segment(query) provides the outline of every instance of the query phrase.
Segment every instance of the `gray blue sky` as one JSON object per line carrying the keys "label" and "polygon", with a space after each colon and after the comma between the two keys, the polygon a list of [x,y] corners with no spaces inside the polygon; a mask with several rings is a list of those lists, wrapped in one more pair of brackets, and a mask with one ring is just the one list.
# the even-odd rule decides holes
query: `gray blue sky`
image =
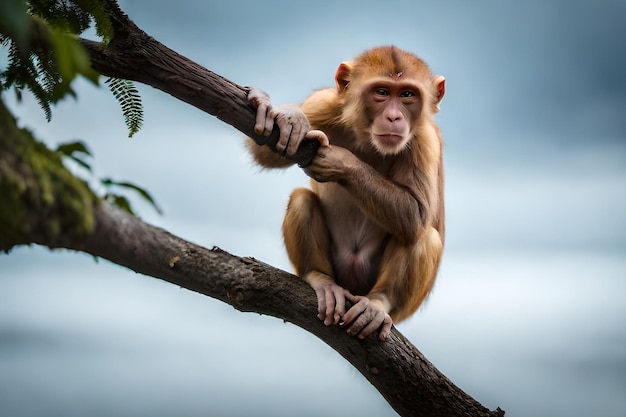
{"label": "gray blue sky", "polygon": [[[626,173],[626,0],[481,1],[342,1],[245,1],[211,2],[121,1],[121,6],[148,33],[175,50],[239,84],[261,87],[279,104],[300,102],[314,89],[333,85],[335,67],[369,47],[392,43],[422,56],[435,72],[447,77],[447,90],[438,119],[445,139],[447,246],[435,291],[423,309],[398,328],[446,375],[489,408],[502,407],[509,416],[617,416],[626,414]],[[246,416],[335,415],[392,416],[396,414],[360,375],[315,337],[275,319],[240,313],[216,301],[79,254],[18,247],[8,256],[0,254],[0,415],[130,416],[203,415]],[[118,105],[105,89],[78,83],[79,99],[58,104],[49,125],[32,99],[18,105],[6,96],[21,121],[49,144],[84,139],[95,154],[93,164],[96,175],[134,181],[150,190],[166,213],[160,217],[138,201],[141,217],[207,248],[216,245],[235,254],[255,257],[289,271],[279,229],[290,190],[308,181],[296,167],[282,172],[259,171],[245,154],[240,133],[216,119],[149,87],[140,86],[145,108],[145,128],[132,139],[128,139]]]}

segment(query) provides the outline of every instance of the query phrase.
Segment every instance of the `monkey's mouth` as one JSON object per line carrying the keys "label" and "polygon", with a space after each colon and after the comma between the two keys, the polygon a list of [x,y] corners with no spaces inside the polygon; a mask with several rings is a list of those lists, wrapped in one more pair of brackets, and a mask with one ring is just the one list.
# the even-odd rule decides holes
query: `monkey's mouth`
{"label": "monkey's mouth", "polygon": [[403,140],[403,136],[398,134],[391,133],[387,133],[385,134],[375,134],[375,136],[378,142],[382,145],[386,147],[395,147],[399,145],[402,141]]}

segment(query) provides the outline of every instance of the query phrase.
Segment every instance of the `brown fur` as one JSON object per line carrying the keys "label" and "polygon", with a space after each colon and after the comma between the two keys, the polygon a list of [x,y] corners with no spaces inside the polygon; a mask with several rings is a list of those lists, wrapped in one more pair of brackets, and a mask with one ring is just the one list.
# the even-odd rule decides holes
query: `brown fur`
{"label": "brown fur", "polygon": [[[318,272],[355,294],[382,300],[395,322],[403,320],[416,311],[432,289],[440,262],[444,238],[444,219],[442,141],[434,116],[444,91],[443,78],[434,77],[425,63],[414,55],[394,47],[381,47],[366,51],[352,62],[340,65],[336,75],[337,88],[315,91],[301,106],[313,129],[321,130],[328,136],[331,146],[346,148],[362,161],[357,169],[336,181],[324,182],[311,181],[311,190],[297,189],[292,194],[283,225],[286,248],[297,274],[301,276]],[[406,142],[398,151],[377,143],[373,132],[376,120],[390,105],[371,98],[380,84],[402,92],[405,87],[416,94],[416,102],[412,97],[394,96],[410,130]],[[265,147],[251,145],[250,149],[258,163],[266,167],[284,167],[290,163]]]}

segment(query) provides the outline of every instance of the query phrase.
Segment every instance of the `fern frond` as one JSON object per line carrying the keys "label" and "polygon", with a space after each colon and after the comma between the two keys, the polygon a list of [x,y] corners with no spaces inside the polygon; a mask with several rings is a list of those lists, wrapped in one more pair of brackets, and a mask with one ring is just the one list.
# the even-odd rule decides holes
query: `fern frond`
{"label": "fern frond", "polygon": [[44,19],[53,27],[74,34],[80,34],[90,26],[91,19],[88,11],[83,9],[79,4],[70,0],[59,0],[55,1],[45,0],[29,0],[28,5],[28,11],[31,15],[35,15]]}
{"label": "fern frond", "polygon": [[19,92],[18,97],[21,97],[21,90],[26,88],[32,92],[35,98],[44,112],[46,118],[49,122],[52,114],[50,105],[52,86],[54,83],[54,75],[50,73],[52,70],[47,62],[46,52],[42,52],[44,58],[41,58],[33,52],[25,56],[15,42],[11,42],[8,51],[8,64],[6,68],[0,75],[0,84],[3,90],[13,87]]}
{"label": "fern frond", "polygon": [[105,82],[108,86],[121,107],[126,124],[129,130],[129,137],[131,137],[140,130],[143,122],[143,107],[141,102],[141,98],[137,89],[132,81],[116,78],[108,78]]}
{"label": "fern frond", "polygon": [[113,15],[106,3],[101,0],[71,0],[85,11],[89,13],[95,25],[96,34],[101,37],[104,44],[108,44],[114,35],[114,31],[111,19]]}
{"label": "fern frond", "polygon": [[58,73],[51,51],[37,51],[37,54],[33,53],[31,56],[31,61],[35,70],[32,76],[48,94],[51,99],[56,86],[60,81],[60,76]]}
{"label": "fern frond", "polygon": [[51,100],[50,97],[50,93],[43,87],[33,78],[27,81],[27,87],[32,93],[36,99],[38,103],[44,112],[47,121],[50,122],[52,115],[50,104]]}

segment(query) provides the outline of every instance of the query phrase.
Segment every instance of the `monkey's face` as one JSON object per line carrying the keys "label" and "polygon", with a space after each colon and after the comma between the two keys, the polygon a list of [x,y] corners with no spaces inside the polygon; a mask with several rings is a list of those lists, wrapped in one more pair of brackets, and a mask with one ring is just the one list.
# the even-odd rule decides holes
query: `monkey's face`
{"label": "monkey's face", "polygon": [[381,155],[394,155],[403,151],[411,140],[423,109],[423,101],[421,92],[418,86],[411,82],[386,79],[380,79],[369,83],[363,89],[363,100],[368,118],[371,122],[370,131],[370,142]]}

